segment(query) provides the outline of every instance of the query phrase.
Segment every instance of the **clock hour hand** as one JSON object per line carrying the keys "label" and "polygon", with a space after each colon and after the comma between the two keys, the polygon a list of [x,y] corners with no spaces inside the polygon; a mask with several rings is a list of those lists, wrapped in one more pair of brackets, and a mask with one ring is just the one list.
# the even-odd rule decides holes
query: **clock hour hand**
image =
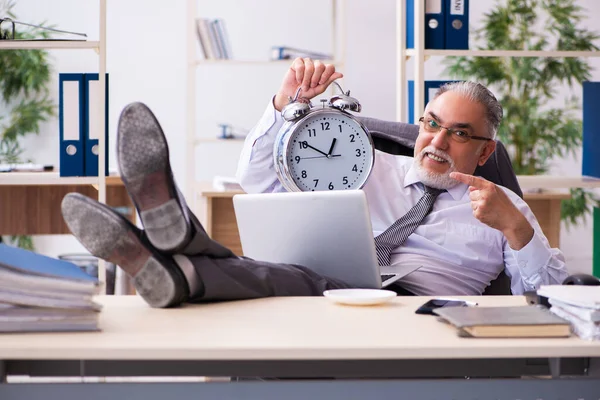
{"label": "clock hour hand", "polygon": [[337,138],[333,138],[329,151],[327,155],[328,157],[332,157],[332,153],[336,142],[337,140]]}
{"label": "clock hour hand", "polygon": [[306,142],[304,142],[305,145],[310,148],[324,155],[324,156],[328,156],[328,154],[310,145]]}

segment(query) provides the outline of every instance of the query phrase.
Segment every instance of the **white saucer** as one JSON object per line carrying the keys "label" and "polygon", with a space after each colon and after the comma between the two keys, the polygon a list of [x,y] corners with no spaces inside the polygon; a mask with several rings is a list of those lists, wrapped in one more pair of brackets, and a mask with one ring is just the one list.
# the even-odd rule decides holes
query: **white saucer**
{"label": "white saucer", "polygon": [[323,295],[334,303],[348,305],[376,305],[385,303],[396,297],[396,293],[388,290],[372,289],[337,289],[333,290],[328,290],[323,293]]}

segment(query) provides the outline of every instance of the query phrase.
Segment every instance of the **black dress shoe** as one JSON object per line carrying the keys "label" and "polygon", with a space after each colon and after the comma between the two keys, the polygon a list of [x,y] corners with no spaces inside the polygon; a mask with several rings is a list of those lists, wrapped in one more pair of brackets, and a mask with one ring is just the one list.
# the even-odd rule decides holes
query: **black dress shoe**
{"label": "black dress shoe", "polygon": [[62,199],[62,213],[65,221],[70,230],[83,246],[95,256],[120,266],[131,277],[137,291],[150,306],[162,308],[179,305],[189,297],[189,288],[184,274],[172,259],[157,252],[150,244],[139,229],[122,216],[103,204],[77,193],[69,193]]}
{"label": "black dress shoe", "polygon": [[169,160],[169,151],[167,141],[160,125],[153,113],[146,105],[139,103],[128,104],[122,112],[119,119],[117,141],[117,156],[120,173],[125,186],[137,209],[149,241],[156,248],[164,252],[190,255],[203,254],[215,257],[229,257],[234,255],[231,251],[210,239],[197,219],[193,216],[175,182]]}

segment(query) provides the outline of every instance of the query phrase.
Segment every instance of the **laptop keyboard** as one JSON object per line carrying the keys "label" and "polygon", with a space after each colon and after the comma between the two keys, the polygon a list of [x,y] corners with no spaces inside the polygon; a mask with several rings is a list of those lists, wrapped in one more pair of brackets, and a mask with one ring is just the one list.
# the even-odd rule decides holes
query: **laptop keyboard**
{"label": "laptop keyboard", "polygon": [[384,282],[391,278],[397,276],[394,274],[381,274],[381,278],[382,282]]}

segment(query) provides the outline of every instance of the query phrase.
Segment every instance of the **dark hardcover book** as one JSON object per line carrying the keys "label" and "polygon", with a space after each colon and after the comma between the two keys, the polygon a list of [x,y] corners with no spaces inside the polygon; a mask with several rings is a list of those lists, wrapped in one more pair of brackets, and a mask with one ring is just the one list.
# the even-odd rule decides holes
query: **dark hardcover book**
{"label": "dark hardcover book", "polygon": [[535,337],[566,337],[571,335],[571,328],[569,322],[553,314],[545,307],[537,306],[515,306],[513,307],[453,307],[437,309],[433,312],[457,328],[459,336],[484,338]]}

